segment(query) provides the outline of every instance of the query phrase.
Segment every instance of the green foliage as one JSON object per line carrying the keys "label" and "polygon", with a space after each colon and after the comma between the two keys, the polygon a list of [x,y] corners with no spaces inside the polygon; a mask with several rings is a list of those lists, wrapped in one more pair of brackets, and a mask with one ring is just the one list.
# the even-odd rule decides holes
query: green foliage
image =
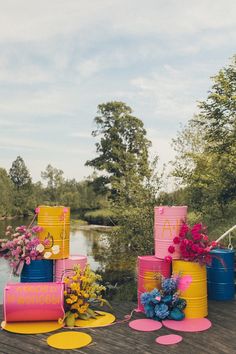
{"label": "green foliage", "polygon": [[18,156],[14,162],[13,162],[11,167],[9,171],[9,175],[16,188],[17,189],[18,189],[30,186],[32,181],[28,170],[26,166],[22,157]]}
{"label": "green foliage", "polygon": [[211,215],[211,218],[218,218],[227,216],[231,201],[235,200],[236,194],[236,85],[236,56],[234,56],[232,63],[227,68],[223,68],[213,79],[213,85],[206,100],[200,103],[200,114],[191,119],[173,142],[177,155],[174,165],[174,175],[179,179],[180,185],[184,186],[186,201],[191,209],[199,212],[203,215]]}
{"label": "green foliage", "polygon": [[100,141],[96,143],[98,156],[91,161],[87,161],[87,165],[92,166],[103,173],[101,177],[99,186],[104,185],[109,189],[111,201],[112,199],[111,209],[119,226],[108,236],[109,240],[109,246],[112,256],[122,253],[126,255],[131,254],[150,253],[153,249],[153,208],[156,202],[156,197],[160,184],[160,179],[156,172],[157,157],[152,164],[149,160],[149,148],[152,144],[146,137],[146,131],[141,120],[133,116],[131,108],[122,102],[109,102],[98,106],[98,116],[94,119],[98,129],[93,132],[94,137],[100,137]]}
{"label": "green foliage", "polygon": [[64,181],[63,174],[64,174],[62,170],[55,168],[49,164],[48,164],[45,170],[46,171],[41,172],[41,176],[43,180],[45,180],[47,183],[47,193],[49,197],[50,201],[54,202],[58,202],[57,201],[58,196],[57,191]]}
{"label": "green foliage", "polygon": [[131,115],[132,109],[124,103],[116,101],[98,105],[98,116],[94,119],[97,126],[96,130],[92,132],[94,137],[100,137],[100,141],[96,143],[98,157],[86,162],[86,165],[91,166],[100,171],[107,172],[103,177],[103,182],[111,183],[111,197],[115,200],[119,194],[119,183],[126,183],[128,176],[136,176],[142,182],[146,177],[150,176],[150,172],[148,158],[148,149],[151,145],[150,141],[146,138],[146,131],[141,120]]}
{"label": "green foliage", "polygon": [[12,214],[13,206],[13,197],[14,187],[12,182],[8,175],[6,170],[2,168],[0,168],[0,217],[3,216],[7,216]]}
{"label": "green foliage", "polygon": [[30,209],[34,209],[33,187],[31,177],[28,169],[26,166],[24,161],[22,157],[18,156],[15,161],[13,161],[12,165],[9,171],[9,175],[14,185],[13,200],[14,206],[13,211],[14,215],[28,215]]}

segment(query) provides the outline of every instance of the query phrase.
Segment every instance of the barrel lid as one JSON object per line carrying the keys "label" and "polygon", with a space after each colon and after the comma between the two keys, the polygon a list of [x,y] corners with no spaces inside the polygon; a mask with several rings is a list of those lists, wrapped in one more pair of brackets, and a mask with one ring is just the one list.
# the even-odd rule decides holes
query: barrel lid
{"label": "barrel lid", "polygon": [[235,253],[235,251],[231,249],[216,248],[216,249],[211,250],[210,253],[225,254],[231,253]]}

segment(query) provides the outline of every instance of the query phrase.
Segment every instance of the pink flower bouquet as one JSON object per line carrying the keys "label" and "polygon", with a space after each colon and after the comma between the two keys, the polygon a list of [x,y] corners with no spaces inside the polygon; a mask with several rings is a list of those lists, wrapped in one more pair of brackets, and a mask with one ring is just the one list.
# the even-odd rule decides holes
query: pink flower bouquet
{"label": "pink flower bouquet", "polygon": [[19,275],[25,262],[28,266],[31,262],[31,260],[39,260],[44,258],[44,252],[46,247],[51,243],[47,239],[43,241],[38,238],[38,233],[43,230],[40,226],[27,227],[23,225],[23,226],[18,227],[14,230],[11,226],[8,226],[5,234],[7,238],[0,240],[0,257],[2,257],[9,261],[9,265],[12,267],[14,275]]}
{"label": "pink flower bouquet", "polygon": [[185,223],[181,227],[178,237],[177,235],[173,240],[173,244],[169,247],[168,251],[170,255],[165,258],[171,259],[171,254],[175,252],[175,247],[177,244],[180,250],[181,259],[188,261],[198,262],[201,264],[207,264],[211,263],[211,257],[209,253],[211,249],[219,245],[214,241],[210,241],[206,232],[206,227],[199,223],[192,226],[192,227]]}

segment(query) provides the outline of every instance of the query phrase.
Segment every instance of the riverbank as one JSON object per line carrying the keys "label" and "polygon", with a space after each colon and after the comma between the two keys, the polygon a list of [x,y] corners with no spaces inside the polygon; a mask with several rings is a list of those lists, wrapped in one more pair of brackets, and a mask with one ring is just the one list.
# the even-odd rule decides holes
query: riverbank
{"label": "riverbank", "polygon": [[74,228],[80,230],[90,231],[90,230],[102,232],[110,232],[115,228],[112,226],[107,226],[101,225],[89,224],[81,225],[81,224],[76,222],[76,220],[71,220],[71,228]]}

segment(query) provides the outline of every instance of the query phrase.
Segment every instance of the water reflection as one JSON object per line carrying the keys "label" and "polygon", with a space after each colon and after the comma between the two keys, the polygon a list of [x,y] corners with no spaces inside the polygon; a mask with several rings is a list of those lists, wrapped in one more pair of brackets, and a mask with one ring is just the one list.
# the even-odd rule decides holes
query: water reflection
{"label": "water reflection", "polygon": [[[116,252],[109,251],[108,242],[108,234],[103,231],[96,231],[92,229],[86,230],[82,230],[73,225],[71,228],[70,239],[70,253],[77,255],[87,255],[92,270],[99,272],[102,275],[103,281],[107,288],[106,297],[110,299],[125,300],[136,300],[135,268],[136,259],[116,250]],[[10,268],[4,259],[0,259],[0,303],[2,303],[3,291],[4,287],[7,282],[18,281],[17,277],[11,277],[11,273]],[[0,221],[0,237],[3,236],[7,225],[11,224],[14,228],[18,225],[27,225],[31,222],[29,219],[17,219],[19,220],[4,221]]]}

